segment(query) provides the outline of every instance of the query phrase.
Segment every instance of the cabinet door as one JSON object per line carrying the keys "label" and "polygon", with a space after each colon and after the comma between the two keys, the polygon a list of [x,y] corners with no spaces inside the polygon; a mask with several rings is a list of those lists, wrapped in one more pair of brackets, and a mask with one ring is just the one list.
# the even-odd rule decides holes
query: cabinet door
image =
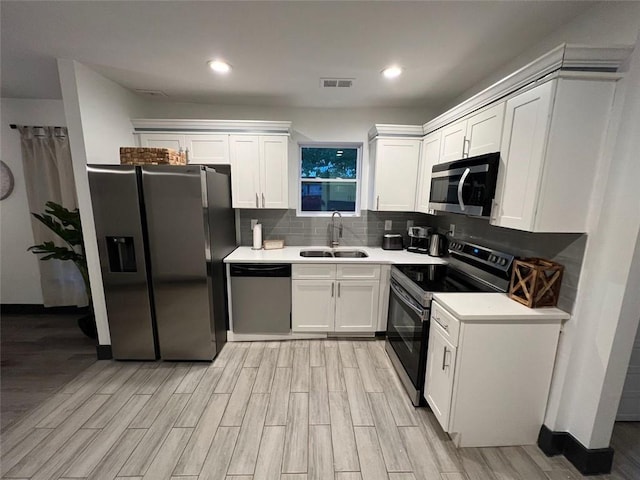
{"label": "cabinet door", "polygon": [[261,179],[260,204],[262,208],[279,208],[284,209],[288,208],[288,138],[283,136],[260,136]]}
{"label": "cabinet door", "polygon": [[464,153],[466,129],[467,122],[466,119],[452,124],[442,129],[441,132],[442,138],[441,143],[439,163],[441,163],[463,159]]}
{"label": "cabinet door", "polygon": [[500,151],[500,144],[504,117],[505,103],[501,103],[485,110],[469,118],[467,122],[466,137],[469,146],[466,156],[469,157]]}
{"label": "cabinet door", "polygon": [[185,135],[188,163],[193,164],[229,164],[229,135],[225,134],[208,134],[204,135]]}
{"label": "cabinet door", "polygon": [[292,328],[293,332],[326,332],[333,331],[334,327],[335,299],[336,289],[335,280],[292,280]]}
{"label": "cabinet door", "polygon": [[427,355],[427,365],[425,377],[425,389],[424,396],[443,429],[448,432],[452,399],[453,385],[455,369],[456,353],[456,348],[451,345],[442,334],[439,327],[432,323],[429,339]]}
{"label": "cabinet door", "polygon": [[381,139],[376,141],[376,152],[374,209],[380,211],[414,211],[421,140],[393,139]]}
{"label": "cabinet door", "polygon": [[420,169],[417,189],[416,210],[425,213],[435,213],[429,207],[429,201],[431,182],[432,167],[438,163],[439,159],[441,136],[441,132],[438,131],[426,136],[423,140],[421,160],[420,161]]}
{"label": "cabinet door", "polygon": [[234,135],[229,137],[230,147],[230,154],[232,174],[232,206],[235,208],[260,208],[260,159],[259,136]]}
{"label": "cabinet door", "polygon": [[496,199],[492,215],[491,224],[516,229],[529,231],[533,229],[540,185],[548,129],[552,108],[555,81],[551,81],[523,93],[507,101],[506,107],[504,135],[501,145],[502,164],[500,165]]}
{"label": "cabinet door", "polygon": [[335,332],[375,332],[377,327],[378,319],[379,281],[357,281],[337,281],[337,288],[336,306],[335,317]]}
{"label": "cabinet door", "polygon": [[184,150],[186,145],[185,141],[185,137],[186,136],[172,133],[149,133],[139,135],[141,147],[160,148],[170,148],[176,151]]}

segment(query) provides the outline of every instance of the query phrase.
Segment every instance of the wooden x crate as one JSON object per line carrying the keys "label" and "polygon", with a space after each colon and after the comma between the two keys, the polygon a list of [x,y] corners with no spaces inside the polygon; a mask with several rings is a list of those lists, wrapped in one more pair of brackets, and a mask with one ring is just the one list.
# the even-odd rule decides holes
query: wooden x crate
{"label": "wooden x crate", "polygon": [[560,288],[564,269],[562,265],[551,261],[539,258],[529,258],[514,261],[509,291],[509,297],[530,308],[556,306],[558,301]]}

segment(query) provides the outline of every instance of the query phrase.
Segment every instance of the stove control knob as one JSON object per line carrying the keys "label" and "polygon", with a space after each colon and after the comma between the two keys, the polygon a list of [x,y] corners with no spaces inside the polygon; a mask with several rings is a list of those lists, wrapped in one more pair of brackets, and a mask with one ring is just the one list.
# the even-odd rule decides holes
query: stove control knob
{"label": "stove control knob", "polygon": [[505,258],[501,258],[499,263],[501,264],[499,265],[505,266],[507,264],[507,260]]}

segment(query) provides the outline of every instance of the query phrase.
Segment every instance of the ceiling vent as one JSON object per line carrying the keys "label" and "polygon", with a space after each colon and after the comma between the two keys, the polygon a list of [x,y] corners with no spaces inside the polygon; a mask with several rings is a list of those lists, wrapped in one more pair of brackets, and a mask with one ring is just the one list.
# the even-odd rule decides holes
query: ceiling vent
{"label": "ceiling vent", "polygon": [[351,88],[353,85],[354,79],[344,78],[321,78],[321,88]]}
{"label": "ceiling vent", "polygon": [[165,92],[158,90],[139,89],[135,89],[135,92],[141,95],[149,97],[168,97],[168,96]]}

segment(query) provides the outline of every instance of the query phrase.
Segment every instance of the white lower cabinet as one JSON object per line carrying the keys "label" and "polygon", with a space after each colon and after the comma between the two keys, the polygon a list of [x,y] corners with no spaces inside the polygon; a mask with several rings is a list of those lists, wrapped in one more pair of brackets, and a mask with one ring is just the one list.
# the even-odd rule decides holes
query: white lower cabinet
{"label": "white lower cabinet", "polygon": [[535,444],[544,418],[560,331],[560,320],[505,318],[473,320],[458,320],[435,300],[432,305],[424,396],[444,431],[448,432],[457,447],[484,447]]}
{"label": "white lower cabinet", "polygon": [[292,280],[292,328],[294,332],[326,332],[333,331],[334,326],[335,306],[335,280]]}
{"label": "white lower cabinet", "polygon": [[335,324],[334,328],[336,332],[356,332],[360,331],[367,332],[375,332],[378,320],[378,311],[379,281],[347,280],[347,281],[337,281],[336,293]]}
{"label": "white lower cabinet", "polygon": [[448,431],[453,388],[456,354],[456,348],[446,339],[442,328],[434,322],[431,322],[430,333],[428,345],[426,378],[429,380],[425,385],[425,398],[430,406],[435,416],[445,431]]}
{"label": "white lower cabinet", "polygon": [[333,265],[321,264],[315,265],[293,264],[292,269],[292,329],[294,333],[319,333],[328,332],[351,333],[374,333],[378,328],[379,316],[380,265]]}

